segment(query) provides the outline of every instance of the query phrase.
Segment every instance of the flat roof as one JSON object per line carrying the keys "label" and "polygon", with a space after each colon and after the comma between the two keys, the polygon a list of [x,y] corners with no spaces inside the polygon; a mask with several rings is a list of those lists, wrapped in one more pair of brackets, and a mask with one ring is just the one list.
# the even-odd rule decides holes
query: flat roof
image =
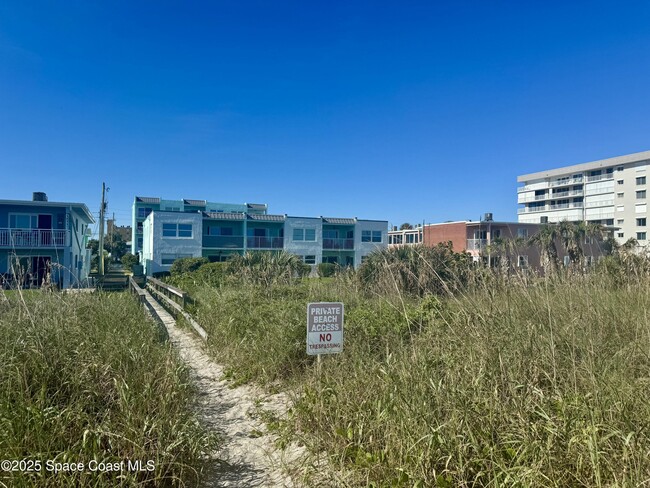
{"label": "flat roof", "polygon": [[517,177],[517,182],[526,182],[533,180],[553,177],[575,172],[581,172],[634,162],[646,160],[650,159],[650,150],[641,152],[625,155],[579,164],[548,170],[522,175]]}
{"label": "flat roof", "polygon": [[76,202],[57,202],[43,201],[21,200],[0,200],[0,205],[17,205],[32,206],[71,207],[75,207],[81,209],[82,211],[88,218],[91,223],[94,223],[95,221],[87,206],[85,204]]}

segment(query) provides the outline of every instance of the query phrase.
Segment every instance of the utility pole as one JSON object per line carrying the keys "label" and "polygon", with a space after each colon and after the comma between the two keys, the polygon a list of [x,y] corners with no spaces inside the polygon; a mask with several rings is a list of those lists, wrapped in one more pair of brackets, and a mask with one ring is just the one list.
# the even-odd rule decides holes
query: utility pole
{"label": "utility pole", "polygon": [[99,272],[100,276],[104,276],[104,257],[103,253],[104,247],[104,228],[105,206],[105,183],[102,183],[102,196],[99,220],[100,218],[99,235],[99,247],[98,251],[99,255]]}

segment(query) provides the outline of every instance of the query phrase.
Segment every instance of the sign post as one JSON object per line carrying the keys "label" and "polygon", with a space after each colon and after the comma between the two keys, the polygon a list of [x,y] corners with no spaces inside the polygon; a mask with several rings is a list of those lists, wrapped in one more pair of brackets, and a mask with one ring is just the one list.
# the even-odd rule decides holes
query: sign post
{"label": "sign post", "polygon": [[320,302],[316,303],[309,303],[307,307],[307,355],[318,355],[320,360],[320,354],[330,354],[343,352],[343,339],[344,305],[340,302]]}

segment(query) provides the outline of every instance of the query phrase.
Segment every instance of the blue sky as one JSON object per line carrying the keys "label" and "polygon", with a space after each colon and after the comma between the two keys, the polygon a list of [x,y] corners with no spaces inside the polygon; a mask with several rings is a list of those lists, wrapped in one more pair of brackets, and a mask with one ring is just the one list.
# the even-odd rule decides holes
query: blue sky
{"label": "blue sky", "polygon": [[28,199],[33,191],[45,191],[52,201],[82,201],[98,212],[102,180],[110,187],[109,208],[123,225],[129,222],[133,195],[267,203],[271,213],[387,219],[391,223],[476,219],[489,210],[499,219],[516,219],[516,177],[520,174],[650,149],[650,2],[395,2],[363,1],[59,2],[4,1],[0,3],[0,158],[2,198]]}

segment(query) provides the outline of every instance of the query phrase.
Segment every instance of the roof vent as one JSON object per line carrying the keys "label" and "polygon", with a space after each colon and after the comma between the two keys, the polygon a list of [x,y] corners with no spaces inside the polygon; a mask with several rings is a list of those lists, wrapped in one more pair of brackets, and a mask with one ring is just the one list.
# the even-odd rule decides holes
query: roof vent
{"label": "roof vent", "polygon": [[33,192],[32,202],[33,201],[47,202],[48,200],[46,193],[42,192]]}

